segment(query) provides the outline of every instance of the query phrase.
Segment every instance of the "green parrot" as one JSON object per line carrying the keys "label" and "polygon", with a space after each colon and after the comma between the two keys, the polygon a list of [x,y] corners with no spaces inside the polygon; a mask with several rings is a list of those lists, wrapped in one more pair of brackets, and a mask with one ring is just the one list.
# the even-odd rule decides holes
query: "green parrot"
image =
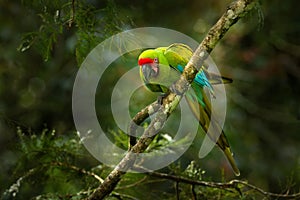
{"label": "green parrot", "polygon": [[[166,47],[161,47],[154,49],[149,49],[142,52],[138,58],[138,64],[140,67],[140,76],[143,82],[148,89],[153,92],[160,92],[166,95],[169,91],[169,88],[174,82],[178,80],[184,68],[192,56],[193,52],[191,48],[184,44],[176,43]],[[185,97],[192,112],[200,124],[211,140],[215,142],[224,153],[230,164],[236,176],[240,176],[240,172],[236,164],[227,139],[224,132],[216,120],[211,119],[211,104],[207,95],[204,91],[204,87],[209,88],[210,94],[214,96],[213,88],[212,85],[232,82],[233,81],[229,78],[222,77],[212,73],[208,73],[203,66],[196,75],[194,81],[190,84],[194,92],[187,91]],[[209,126],[212,126],[213,130],[222,134],[218,137],[208,131]]]}

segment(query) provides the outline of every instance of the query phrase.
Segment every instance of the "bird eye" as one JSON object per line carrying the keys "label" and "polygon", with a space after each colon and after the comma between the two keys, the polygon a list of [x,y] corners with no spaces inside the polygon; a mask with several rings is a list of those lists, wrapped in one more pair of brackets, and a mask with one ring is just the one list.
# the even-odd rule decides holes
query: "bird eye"
{"label": "bird eye", "polygon": [[158,63],[158,58],[154,58],[154,62],[157,63]]}

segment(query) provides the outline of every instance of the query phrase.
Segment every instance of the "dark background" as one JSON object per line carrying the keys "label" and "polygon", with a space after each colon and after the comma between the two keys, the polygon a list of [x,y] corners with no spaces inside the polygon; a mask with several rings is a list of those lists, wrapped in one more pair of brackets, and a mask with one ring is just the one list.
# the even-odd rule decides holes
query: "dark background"
{"label": "dark background", "polygon": [[[234,80],[232,84],[226,85],[228,102],[227,115],[224,129],[231,144],[241,171],[241,178],[267,190],[278,192],[284,192],[287,185],[299,188],[300,178],[300,133],[300,66],[300,30],[299,1],[294,0],[288,1],[268,0],[262,2],[261,7],[249,14],[230,29],[211,54],[220,71]],[[99,42],[113,34],[115,30],[110,32],[105,20],[99,24],[95,24],[97,31],[93,41],[89,41],[90,37],[84,38],[78,22],[69,27],[65,25],[53,44],[47,60],[39,40],[24,52],[17,50],[23,42],[24,34],[37,31],[44,22],[39,15],[47,4],[41,4],[37,1],[29,2],[10,1],[2,0],[0,4],[0,154],[1,161],[0,178],[0,188],[6,189],[13,181],[9,176],[18,161],[18,153],[15,149],[19,142],[16,132],[17,127],[39,133],[43,128],[55,129],[58,135],[73,135],[76,130],[73,123],[71,105],[72,89],[74,80],[83,55]],[[169,28],[186,34],[200,42],[209,29],[223,13],[230,1],[148,1],[136,1],[127,2],[123,1],[114,1],[115,13],[109,17],[114,21],[120,21],[120,30],[138,27],[153,26]],[[109,96],[117,79],[135,64],[135,57],[116,62],[116,67],[107,72],[107,76],[102,82],[107,89],[97,96],[97,110],[100,115],[107,116],[107,121],[101,122],[108,129],[117,130],[110,115],[109,107],[110,98],[101,98],[101,96]],[[184,162],[195,159],[213,180],[221,180],[221,168],[225,166],[225,177],[229,179],[233,177],[221,153],[216,149],[206,158],[199,160],[196,155],[201,141],[196,141],[190,151],[182,158]],[[96,10],[107,8],[107,1],[87,1],[84,5],[89,5]],[[141,88],[146,100],[141,107],[149,102],[149,92]],[[84,40],[92,43],[85,50],[82,45]],[[49,14],[54,15],[50,9]],[[88,15],[85,20],[90,20]],[[108,15],[104,11],[103,16]]]}

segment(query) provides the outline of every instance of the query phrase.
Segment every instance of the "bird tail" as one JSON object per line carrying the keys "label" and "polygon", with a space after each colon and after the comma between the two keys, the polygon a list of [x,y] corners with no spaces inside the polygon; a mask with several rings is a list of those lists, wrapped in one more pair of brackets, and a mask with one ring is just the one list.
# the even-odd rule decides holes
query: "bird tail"
{"label": "bird tail", "polygon": [[[233,154],[230,148],[228,141],[224,132],[221,128],[216,121],[213,120],[211,124],[213,127],[213,131],[211,132],[208,131],[207,133],[210,138],[212,141],[216,141],[216,143],[223,152],[227,159],[236,177],[240,175],[240,172],[233,157]],[[218,133],[222,132],[221,133],[218,138],[217,135],[214,134],[214,132]]]}
{"label": "bird tail", "polygon": [[[224,132],[217,122],[213,119],[211,119],[211,114],[210,103],[202,90],[202,88],[199,92],[196,88],[195,92],[198,94],[196,96],[188,91],[186,95],[186,99],[191,110],[194,115],[199,122],[206,133],[212,141],[216,141],[216,143],[224,153],[226,157],[232,168],[235,175],[238,176],[240,175],[240,172],[236,164],[231,151],[230,148],[228,141]],[[212,127],[212,131],[208,131],[210,124]],[[221,131],[221,134],[215,134],[213,133],[220,133]],[[202,99],[200,98],[202,95]]]}
{"label": "bird tail", "polygon": [[240,176],[240,172],[237,166],[233,157],[233,155],[229,147],[225,147],[225,149],[223,151],[232,168],[235,175],[236,176]]}
{"label": "bird tail", "polygon": [[210,83],[210,84],[214,85],[223,84],[228,84],[233,82],[233,80],[231,78],[222,76],[217,74],[205,71],[204,71]]}

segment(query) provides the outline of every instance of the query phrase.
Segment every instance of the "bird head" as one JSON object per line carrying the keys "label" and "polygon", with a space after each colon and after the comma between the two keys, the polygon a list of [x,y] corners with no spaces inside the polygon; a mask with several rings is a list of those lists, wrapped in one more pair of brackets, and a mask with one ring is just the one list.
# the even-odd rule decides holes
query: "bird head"
{"label": "bird head", "polygon": [[153,78],[155,78],[159,75],[161,71],[164,66],[168,66],[168,62],[166,58],[164,57],[163,52],[153,49],[149,49],[151,50],[146,50],[140,54],[140,55],[138,59],[138,65],[140,66],[140,70],[144,77],[147,81]]}

